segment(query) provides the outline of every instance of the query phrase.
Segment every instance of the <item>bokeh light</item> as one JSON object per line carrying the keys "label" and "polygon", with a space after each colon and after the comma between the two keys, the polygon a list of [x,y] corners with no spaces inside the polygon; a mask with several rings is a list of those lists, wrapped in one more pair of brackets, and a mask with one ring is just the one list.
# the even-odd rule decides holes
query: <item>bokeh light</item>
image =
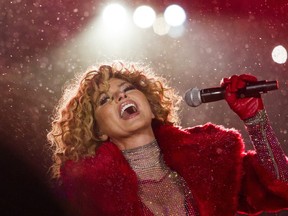
{"label": "bokeh light", "polygon": [[111,33],[117,33],[126,29],[129,22],[128,17],[126,10],[122,5],[115,3],[106,6],[103,12],[103,17],[104,25],[106,26],[106,30],[107,30]]}
{"label": "bokeh light", "polygon": [[151,7],[144,5],[143,6],[139,6],[134,12],[133,16],[133,20],[136,25],[141,28],[148,28],[152,26],[155,20],[156,16],[156,15],[155,11]]}
{"label": "bokeh light", "polygon": [[167,7],[164,13],[164,17],[166,22],[170,25],[173,26],[177,26],[181,25],[185,22],[186,18],[186,14],[183,8],[178,5],[176,5],[175,4]]}
{"label": "bokeh light", "polygon": [[[44,150],[47,143],[46,135],[51,126],[50,121],[54,108],[62,94],[63,86],[76,75],[85,71],[87,66],[108,63],[115,59],[147,63],[158,74],[169,80],[171,85],[181,95],[190,87],[206,88],[218,86],[221,79],[237,73],[251,73],[260,79],[279,81],[279,90],[263,94],[270,121],[287,155],[288,153],[288,96],[287,49],[288,22],[287,17],[288,12],[287,1],[245,1],[241,0],[229,1],[178,1],[185,10],[185,19],[180,26],[173,26],[179,15],[173,15],[169,24],[163,18],[165,7],[177,1],[129,1],[114,1],[122,4],[109,6],[107,1],[96,1],[84,0],[62,1],[56,0],[42,1],[13,0],[9,1],[1,1],[0,44],[1,92],[0,119],[2,127],[0,128],[1,140],[33,166],[47,178],[47,170],[50,166],[51,151]],[[201,125],[209,121],[229,127],[240,129],[247,145],[247,149],[253,148],[243,125],[224,101],[209,103],[197,108],[190,108],[183,103],[181,107],[181,127]],[[132,16],[136,6],[148,4],[156,11],[156,18],[152,28],[143,31],[133,23]]]}
{"label": "bokeh light", "polygon": [[155,33],[161,36],[167,34],[169,32],[170,26],[165,22],[165,18],[161,15],[159,16],[158,16],[153,24],[153,29]]}
{"label": "bokeh light", "polygon": [[274,48],[272,52],[272,57],[273,61],[279,64],[284,64],[287,60],[287,50],[281,45],[279,45],[275,47]]}
{"label": "bokeh light", "polygon": [[183,36],[185,29],[185,28],[182,24],[181,26],[171,27],[168,33],[169,36],[173,38],[178,38],[182,36]]}

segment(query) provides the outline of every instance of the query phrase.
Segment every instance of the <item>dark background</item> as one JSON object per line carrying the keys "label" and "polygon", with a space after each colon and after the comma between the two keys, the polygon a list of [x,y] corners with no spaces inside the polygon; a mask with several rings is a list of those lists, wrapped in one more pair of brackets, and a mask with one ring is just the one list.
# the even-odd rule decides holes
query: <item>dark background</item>
{"label": "dark background", "polygon": [[[150,65],[157,73],[170,80],[170,84],[182,94],[189,88],[194,87],[205,88],[218,86],[221,78],[230,76],[234,74],[251,73],[260,79],[273,80],[279,80],[280,89],[262,96],[273,127],[286,153],[288,153],[287,141],[288,111],[288,79],[287,64],[276,64],[271,57],[271,52],[276,45],[282,45],[288,49],[288,1],[238,0],[231,1],[225,0],[203,1],[199,0],[187,1],[144,1],[118,1],[132,10],[141,4],[148,4],[154,7],[158,13],[163,12],[166,6],[172,3],[176,3],[182,6],[187,14],[184,34],[178,38],[173,38],[154,34],[152,29],[145,30],[134,27],[131,34],[123,38],[115,37],[108,42],[97,34],[93,35],[93,31],[98,31],[95,21],[108,1],[74,0],[59,1],[55,0],[46,1],[42,0],[2,0],[0,4],[0,95],[1,99],[0,110],[0,131],[1,145],[5,147],[5,151],[11,152],[24,162],[45,184],[49,183],[48,170],[51,164],[51,154],[46,137],[47,132],[50,128],[52,112],[60,96],[66,81],[71,79],[76,74],[85,71],[90,65],[120,59],[130,61],[140,61]],[[209,121],[229,127],[234,127],[241,131],[247,144],[247,149],[252,148],[242,122],[238,118],[228,107],[224,100],[215,103],[203,104],[196,108],[189,108],[184,102],[181,110],[183,127],[203,124]],[[8,160],[3,166],[7,169],[12,169],[12,162]],[[36,192],[31,189],[31,193]],[[1,175],[2,179],[6,177]]]}

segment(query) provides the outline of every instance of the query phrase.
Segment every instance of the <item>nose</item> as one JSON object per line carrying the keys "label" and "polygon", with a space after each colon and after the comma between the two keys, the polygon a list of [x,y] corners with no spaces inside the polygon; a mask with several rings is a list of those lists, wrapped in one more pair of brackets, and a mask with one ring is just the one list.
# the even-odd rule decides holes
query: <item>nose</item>
{"label": "nose", "polygon": [[126,93],[121,91],[122,92],[118,92],[118,94],[117,94],[115,99],[117,103],[118,102],[119,102],[125,98],[127,98],[127,97]]}

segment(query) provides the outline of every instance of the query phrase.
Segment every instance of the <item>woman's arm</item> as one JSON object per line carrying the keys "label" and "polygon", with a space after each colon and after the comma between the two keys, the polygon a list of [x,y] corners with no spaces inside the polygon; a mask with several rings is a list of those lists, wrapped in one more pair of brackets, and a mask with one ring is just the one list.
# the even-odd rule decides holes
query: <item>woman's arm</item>
{"label": "woman's arm", "polygon": [[267,171],[274,180],[280,180],[288,183],[288,166],[284,152],[281,147],[278,141],[272,128],[269,123],[267,115],[265,111],[262,99],[260,94],[256,95],[252,97],[244,98],[238,97],[237,92],[241,89],[246,87],[247,83],[257,81],[256,77],[246,74],[239,75],[241,76],[234,75],[228,78],[224,78],[221,82],[221,84],[226,90],[225,94],[225,98],[227,102],[230,107],[244,122],[252,143],[257,153],[256,157],[258,161],[257,167],[259,165]]}
{"label": "woman's arm", "polygon": [[232,110],[244,121],[251,140],[256,151],[250,151],[246,153],[243,162],[243,174],[241,188],[239,195],[238,204],[239,202],[238,210],[243,212],[254,213],[262,211],[276,211],[284,208],[288,208],[288,165],[283,151],[269,123],[260,94],[246,98],[237,97],[238,90],[246,87],[247,83],[257,81],[256,77],[246,74],[239,75],[241,76],[234,75],[228,78],[224,78],[221,82],[221,86],[225,88],[225,99]]}
{"label": "woman's arm", "polygon": [[270,124],[265,110],[260,110],[255,116],[244,121],[247,130],[255,150],[247,152],[243,162],[243,174],[241,188],[239,195],[239,200],[238,211],[248,213],[258,213],[262,211],[273,212],[288,208],[288,165],[286,157]]}
{"label": "woman's arm", "polygon": [[269,122],[268,117],[264,109],[258,112],[255,116],[244,121],[245,125],[250,137],[252,143],[257,153],[257,158],[260,165],[269,173],[273,176],[273,178],[284,182],[288,182],[288,168],[287,161],[285,155],[277,138]]}

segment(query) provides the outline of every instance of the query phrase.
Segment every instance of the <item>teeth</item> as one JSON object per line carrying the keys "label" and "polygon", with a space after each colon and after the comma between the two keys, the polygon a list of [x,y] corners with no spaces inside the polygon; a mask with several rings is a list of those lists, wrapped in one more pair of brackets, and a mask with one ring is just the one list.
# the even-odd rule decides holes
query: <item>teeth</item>
{"label": "teeth", "polygon": [[130,107],[135,107],[136,109],[136,105],[131,103],[127,104],[125,104],[121,109],[120,116],[122,117],[125,110]]}

